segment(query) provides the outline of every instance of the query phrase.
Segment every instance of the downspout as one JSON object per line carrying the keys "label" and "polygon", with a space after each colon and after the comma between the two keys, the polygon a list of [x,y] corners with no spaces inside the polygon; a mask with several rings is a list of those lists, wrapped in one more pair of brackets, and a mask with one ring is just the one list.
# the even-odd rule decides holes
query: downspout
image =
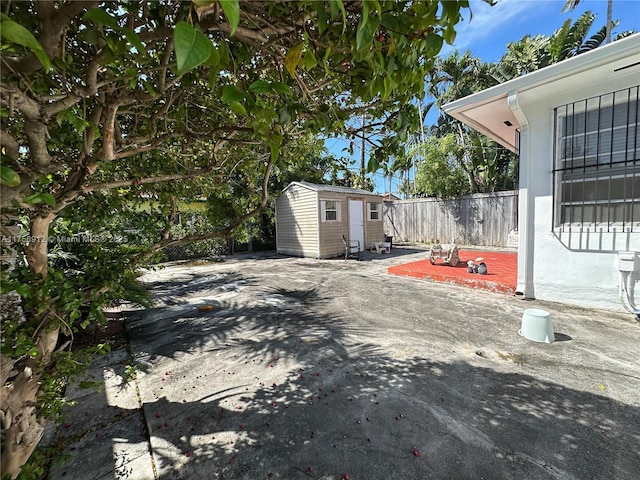
{"label": "downspout", "polygon": [[622,304],[627,311],[635,315],[637,320],[640,321],[640,308],[636,306],[634,299],[633,286],[632,277],[632,273],[628,272],[620,271],[620,281],[619,294]]}
{"label": "downspout", "polygon": [[635,304],[634,285],[635,284],[634,275],[637,269],[636,252],[630,252],[622,251],[618,253],[618,268],[620,275],[619,296],[622,304],[627,311],[635,315],[637,320],[640,321],[640,308]]}
{"label": "downspout", "polygon": [[519,104],[517,91],[511,91],[506,98],[509,107],[520,127],[519,181],[518,200],[518,250],[517,257],[518,261],[516,294],[525,298],[534,298],[533,268],[534,256],[534,200],[530,185],[531,181],[530,136],[529,123],[522,109]]}

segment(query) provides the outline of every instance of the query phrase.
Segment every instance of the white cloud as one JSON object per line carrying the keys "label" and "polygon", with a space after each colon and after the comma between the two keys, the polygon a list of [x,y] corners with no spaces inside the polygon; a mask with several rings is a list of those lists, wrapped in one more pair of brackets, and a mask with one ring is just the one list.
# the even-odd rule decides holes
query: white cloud
{"label": "white cloud", "polygon": [[565,0],[549,2],[542,2],[538,0],[500,0],[496,5],[492,6],[481,0],[470,0],[471,15],[467,10],[462,12],[464,19],[456,26],[457,36],[453,46],[446,45],[441,54],[445,55],[455,49],[462,51],[472,48],[476,43],[491,41],[491,37],[505,30],[512,29],[515,25],[523,23],[534,14],[538,14],[540,10],[554,4],[553,8],[559,12]]}

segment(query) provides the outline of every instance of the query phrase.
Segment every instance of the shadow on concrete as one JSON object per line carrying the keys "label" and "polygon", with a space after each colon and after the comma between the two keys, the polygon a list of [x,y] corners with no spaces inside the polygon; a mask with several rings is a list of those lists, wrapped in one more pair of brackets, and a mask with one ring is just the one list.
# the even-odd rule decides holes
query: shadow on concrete
{"label": "shadow on concrete", "polygon": [[561,333],[555,332],[554,335],[554,340],[557,341],[561,342],[568,341],[572,340],[572,337],[568,335]]}
{"label": "shadow on concrete", "polygon": [[[79,478],[148,478],[132,460],[144,459],[143,432],[150,441],[157,479],[342,479],[347,472],[350,479],[457,479],[634,478],[640,470],[640,434],[630,426],[640,424],[640,409],[598,394],[569,388],[525,374],[500,372],[463,361],[444,362],[426,348],[420,356],[396,354],[366,340],[372,333],[364,326],[342,316],[320,289],[303,284],[298,288],[260,287],[256,279],[231,271],[218,275],[192,272],[185,286],[182,279],[148,284],[160,301],[168,296],[172,301],[128,322],[132,359],[140,368],[137,384],[144,428],[132,416],[129,408],[112,407],[111,417],[123,419],[111,437],[113,467],[107,456],[93,459],[102,465]],[[90,433],[78,437],[78,448],[93,449],[101,439]],[[131,394],[130,384],[115,384],[110,393]],[[200,312],[197,307],[204,302],[214,305],[211,312]],[[207,297],[208,287],[215,295]]]}
{"label": "shadow on concrete", "polygon": [[[518,373],[501,373],[464,362],[448,363],[422,357],[394,358],[378,347],[360,340],[368,333],[346,322],[338,315],[317,315],[315,305],[328,301],[314,289],[297,290],[273,289],[255,295],[257,303],[218,302],[213,313],[186,315],[164,310],[151,325],[133,325],[130,332],[137,361],[146,364],[147,373],[140,380],[141,396],[150,433],[156,466],[161,479],[231,478],[236,479],[277,478],[341,478],[345,472],[354,478],[632,478],[640,469],[640,460],[631,453],[640,449],[640,436],[627,426],[639,423],[638,409],[592,393],[574,390]],[[247,286],[253,279],[233,277]]]}

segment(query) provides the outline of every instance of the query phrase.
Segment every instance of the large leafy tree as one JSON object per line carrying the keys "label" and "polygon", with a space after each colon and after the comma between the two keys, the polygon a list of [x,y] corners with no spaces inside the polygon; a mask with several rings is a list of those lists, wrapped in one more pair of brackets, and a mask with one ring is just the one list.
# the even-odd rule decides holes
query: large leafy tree
{"label": "large leafy tree", "polygon": [[[615,26],[612,21],[613,5],[613,0],[607,0],[607,22],[605,27],[606,33],[606,43],[610,43],[612,40],[612,30]],[[562,12],[565,12],[569,10],[573,10],[577,8],[580,3],[580,0],[567,0],[563,8],[562,7]]]}
{"label": "large leafy tree", "polygon": [[[3,316],[1,373],[2,473],[15,477],[38,443],[43,429],[42,415],[58,393],[68,371],[61,369],[75,331],[86,323],[87,308],[98,318],[100,304],[123,294],[119,282],[152,252],[176,244],[228,233],[268,206],[269,177],[274,168],[287,169],[287,150],[304,134],[345,133],[350,116],[367,109],[391,131],[407,127],[407,119],[414,118],[411,100],[424,91],[424,79],[444,41],[452,44],[461,8],[468,8],[468,0],[412,2],[380,1],[357,2],[200,0],[167,2],[35,1],[6,2],[0,18],[2,40],[0,101],[2,158],[1,179],[3,218],[22,219],[29,236],[8,246],[24,253],[25,265],[18,265],[3,289],[15,288],[22,300],[24,315]],[[82,261],[73,268],[53,261],[49,247],[52,233],[63,232],[74,237],[81,232],[110,234],[108,218],[134,212],[137,225],[151,233],[147,242],[135,247],[125,244],[96,245],[95,236],[74,254]],[[217,211],[218,228],[213,232],[173,239],[170,227],[176,217],[179,199],[210,198]],[[395,146],[390,142],[379,142],[377,150]]]}
{"label": "large leafy tree", "polygon": [[454,132],[443,136],[432,136],[420,145],[422,155],[427,159],[418,164],[416,176],[416,188],[419,194],[432,197],[447,198],[464,194],[470,191],[466,176],[460,165],[462,152]]}
{"label": "large leafy tree", "polygon": [[[431,129],[431,136],[428,141],[417,148],[423,160],[419,162],[416,187],[419,194],[444,198],[474,193],[485,193],[503,189],[513,186],[508,177],[510,167],[515,161],[515,156],[503,148],[454,119],[441,113],[436,124]],[[497,84],[496,80],[492,75],[493,65],[472,56],[468,50],[461,55],[455,50],[448,57],[437,60],[431,72],[429,90],[432,96],[436,98],[435,105],[439,107],[447,103]]]}

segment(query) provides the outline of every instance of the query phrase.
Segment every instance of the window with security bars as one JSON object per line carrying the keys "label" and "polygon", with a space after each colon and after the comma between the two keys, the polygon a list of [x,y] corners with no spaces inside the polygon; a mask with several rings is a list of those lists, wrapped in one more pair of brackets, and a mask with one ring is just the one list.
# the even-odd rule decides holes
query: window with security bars
{"label": "window with security bars", "polygon": [[558,107],[554,111],[555,117],[554,226],[564,230],[575,226],[602,231],[640,231],[640,179],[639,100],[640,86],[630,88]]}

